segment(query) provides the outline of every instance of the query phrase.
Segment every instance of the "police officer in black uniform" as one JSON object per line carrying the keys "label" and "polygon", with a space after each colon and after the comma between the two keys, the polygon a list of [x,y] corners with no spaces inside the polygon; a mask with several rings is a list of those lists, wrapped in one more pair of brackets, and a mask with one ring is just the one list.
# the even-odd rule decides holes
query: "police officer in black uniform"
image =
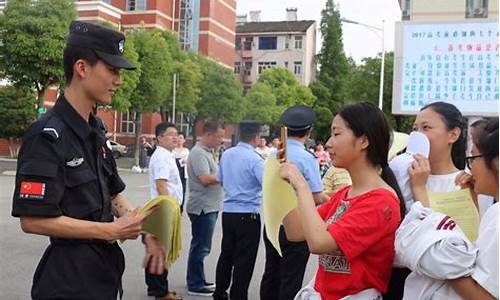
{"label": "police officer in black uniform", "polygon": [[[122,295],[121,278],[125,266],[123,253],[115,241],[119,239],[136,239],[140,233],[143,221],[150,213],[139,213],[121,193],[126,187],[118,174],[111,150],[102,129],[102,123],[92,112],[97,103],[110,104],[113,94],[121,83],[119,70],[134,68],[123,56],[124,34],[96,25],[76,21],[71,23],[64,56],[65,88],[52,110],[33,123],[24,135],[18,161],[12,215],[19,218],[23,232],[50,236],[50,244],[43,255],[34,275],[31,295],[32,299],[116,299]],[[159,274],[163,272],[165,255],[160,243],[153,237],[148,235],[143,238],[145,245],[149,271]]]}

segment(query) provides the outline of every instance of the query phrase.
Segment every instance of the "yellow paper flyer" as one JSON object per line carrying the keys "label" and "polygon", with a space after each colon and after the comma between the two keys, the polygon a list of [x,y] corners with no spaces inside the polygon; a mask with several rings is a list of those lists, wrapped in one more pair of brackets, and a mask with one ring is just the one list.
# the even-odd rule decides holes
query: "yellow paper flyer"
{"label": "yellow paper flyer", "polygon": [[171,196],[159,196],[146,202],[140,209],[141,212],[147,211],[153,207],[158,205],[160,208],[146,219],[143,225],[143,231],[147,232],[157,237],[165,248],[166,252],[166,265],[168,266],[178,258],[181,248],[180,208],[177,199]]}
{"label": "yellow paper flyer", "polygon": [[279,229],[285,216],[292,210],[297,207],[298,202],[295,192],[289,183],[282,179],[279,174],[279,162],[273,157],[269,157],[265,163],[263,178],[263,207],[264,221],[266,233],[271,243],[282,257],[282,253],[279,243]]}
{"label": "yellow paper flyer", "polygon": [[451,217],[459,226],[472,243],[477,239],[479,223],[479,215],[476,206],[475,207],[469,188],[451,192],[429,192],[430,207],[434,210],[445,214]]}

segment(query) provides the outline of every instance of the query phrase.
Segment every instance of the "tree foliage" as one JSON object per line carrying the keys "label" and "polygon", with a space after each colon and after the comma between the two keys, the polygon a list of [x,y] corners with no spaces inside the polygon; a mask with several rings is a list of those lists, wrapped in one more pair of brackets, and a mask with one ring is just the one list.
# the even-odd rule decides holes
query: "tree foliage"
{"label": "tree foliage", "polygon": [[166,44],[165,40],[159,32],[149,32],[143,29],[137,29],[130,33],[138,55],[138,59],[141,69],[138,83],[130,98],[130,111],[139,112],[152,112],[157,111],[166,98],[171,89],[172,81],[172,71],[173,61]]}
{"label": "tree foliage", "polygon": [[245,104],[246,108],[245,115],[245,119],[255,120],[260,122],[264,124],[272,124],[276,122],[279,118],[279,110],[276,104],[276,98],[272,91],[271,87],[264,83],[255,83],[245,96]]}
{"label": "tree foliage", "polygon": [[318,97],[318,101],[320,101],[317,105],[333,110],[341,106],[344,101],[343,85],[343,81],[348,73],[349,69],[348,61],[345,55],[343,47],[342,32],[340,17],[340,12],[332,0],[327,0],[326,5],[321,14],[322,16],[320,28],[323,41],[321,50],[317,57],[318,63],[320,67],[318,79],[329,91],[329,98]]}
{"label": "tree foliage", "polygon": [[[346,82],[346,98],[349,102],[362,101],[368,101],[378,105],[380,80],[381,54],[377,57],[372,57],[364,58],[360,64],[354,66]],[[394,59],[394,55],[392,51],[385,54],[384,73],[383,102],[383,110],[392,127],[397,131],[408,132],[411,128],[413,122],[413,118],[406,116],[397,116],[392,114],[393,67]]]}
{"label": "tree foliage", "polygon": [[244,104],[241,93],[241,85],[231,71],[207,59],[200,57],[201,69],[203,76],[200,84],[201,96],[196,108],[198,118],[215,118],[222,122],[231,123],[235,123],[241,120],[244,114]]}
{"label": "tree foliage", "polygon": [[63,82],[64,78],[61,60],[65,46],[70,22],[75,19],[77,13],[72,0],[10,0],[0,16],[0,75],[8,79],[15,84],[32,87],[37,90],[38,106],[43,104],[44,94],[49,86]]}
{"label": "tree foliage", "polygon": [[[296,104],[303,104],[311,107],[315,104],[316,98],[308,87],[300,85],[295,75],[285,68],[268,68],[260,76],[257,83],[250,89],[246,96],[247,110],[249,115],[253,115],[256,120],[264,120],[271,128],[271,134],[276,134],[280,125],[280,116],[287,108]],[[263,99],[264,96],[268,97],[273,96],[269,99]],[[265,89],[261,86],[266,86],[269,88]],[[264,107],[258,107],[261,105],[267,105]]]}
{"label": "tree foliage", "polygon": [[280,113],[290,106],[297,104],[302,104],[312,106],[316,99],[309,88],[301,85],[293,73],[291,73],[288,69],[282,68],[269,68],[263,72],[259,78],[258,82],[269,86],[273,94],[276,98],[276,104],[281,112]]}
{"label": "tree foliage", "polygon": [[35,120],[36,116],[35,105],[36,107],[36,97],[34,94],[32,89],[22,86],[7,86],[0,89],[0,138],[5,138],[9,140],[10,155],[12,157],[16,156],[18,151],[16,142],[24,133],[33,120]]}

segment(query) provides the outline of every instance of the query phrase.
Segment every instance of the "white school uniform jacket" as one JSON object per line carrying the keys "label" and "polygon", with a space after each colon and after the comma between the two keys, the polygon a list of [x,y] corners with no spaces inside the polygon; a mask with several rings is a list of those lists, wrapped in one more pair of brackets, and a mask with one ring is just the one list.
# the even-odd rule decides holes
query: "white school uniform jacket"
{"label": "white school uniform jacket", "polygon": [[423,207],[420,202],[415,202],[396,233],[395,247],[396,251],[395,265],[407,267],[413,271],[406,280],[403,300],[461,299],[448,284],[445,280],[468,276],[472,274],[478,250],[467,238],[461,230],[450,217]]}

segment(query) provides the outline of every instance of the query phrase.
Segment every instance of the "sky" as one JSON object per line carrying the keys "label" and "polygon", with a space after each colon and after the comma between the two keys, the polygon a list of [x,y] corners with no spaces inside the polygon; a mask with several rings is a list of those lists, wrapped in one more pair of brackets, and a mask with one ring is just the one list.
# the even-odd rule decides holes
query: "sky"
{"label": "sky", "polygon": [[[343,18],[381,28],[384,23],[385,48],[387,52],[394,50],[394,30],[395,22],[400,20],[401,14],[397,0],[334,0],[335,4],[339,7],[341,16]],[[320,52],[321,38],[319,30],[321,15],[321,10],[325,7],[326,0],[237,0],[237,14],[247,14],[249,19],[249,11],[260,10],[261,21],[277,21],[286,20],[286,8],[297,8],[297,12],[298,20],[316,20],[318,33],[317,38],[317,47],[316,52]],[[344,49],[347,56],[351,56],[358,63],[365,57],[376,56],[382,49],[381,31],[371,30],[366,27],[354,24],[342,23]]]}

